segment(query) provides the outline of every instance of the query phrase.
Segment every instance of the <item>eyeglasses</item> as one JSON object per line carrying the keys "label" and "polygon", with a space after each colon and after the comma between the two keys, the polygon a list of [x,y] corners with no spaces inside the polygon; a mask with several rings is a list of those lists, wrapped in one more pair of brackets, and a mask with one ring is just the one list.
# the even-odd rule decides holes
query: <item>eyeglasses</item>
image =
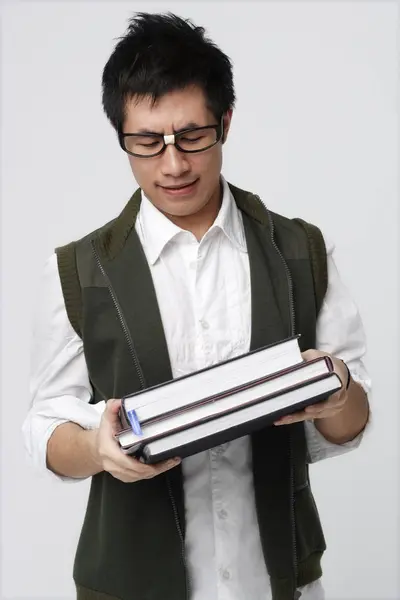
{"label": "eyeglasses", "polygon": [[144,158],[149,158],[157,156],[165,151],[167,145],[172,144],[180,151],[186,153],[195,153],[202,152],[214,146],[221,140],[223,133],[223,119],[218,125],[211,125],[187,129],[175,134],[167,135],[152,133],[118,133],[119,143],[124,151],[133,156]]}

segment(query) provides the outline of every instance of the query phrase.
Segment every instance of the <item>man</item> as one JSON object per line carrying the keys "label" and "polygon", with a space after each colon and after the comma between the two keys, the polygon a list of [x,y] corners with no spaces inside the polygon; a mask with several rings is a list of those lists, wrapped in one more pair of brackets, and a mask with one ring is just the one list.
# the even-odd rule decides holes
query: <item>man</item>
{"label": "man", "polygon": [[[309,483],[308,463],[358,447],[367,422],[369,380],[363,364],[364,336],[359,314],[341,282],[332,257],[332,246],[326,250],[318,228],[269,212],[257,197],[230,184],[222,177],[222,147],[228,138],[235,99],[230,59],[205,36],[204,30],[174,15],[138,14],[106,63],[103,75],[103,106],[129,162],[139,188],[117,218],[81,240],[58,249],[46,264],[42,298],[35,328],[32,371],[32,405],[23,427],[27,446],[35,462],[63,480],[93,478],[74,568],[78,600],[264,600],[323,599],[320,561],[326,545]],[[148,466],[122,453],[114,439],[121,396],[216,363],[283,338],[299,332],[305,359],[330,353],[343,389],[320,405],[281,420],[273,426],[196,455]]]}

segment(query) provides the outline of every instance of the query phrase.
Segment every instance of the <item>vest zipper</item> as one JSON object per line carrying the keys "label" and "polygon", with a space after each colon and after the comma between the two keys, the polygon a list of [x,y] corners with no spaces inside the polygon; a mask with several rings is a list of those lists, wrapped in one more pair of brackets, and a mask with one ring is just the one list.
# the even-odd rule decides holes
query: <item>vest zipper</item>
{"label": "vest zipper", "polygon": [[[273,220],[269,210],[263,203],[258,195],[254,195],[268,215],[271,229],[271,241],[274,248],[280,258],[285,270],[288,286],[290,321],[291,330],[290,335],[294,336],[296,333],[296,326],[294,300],[293,289],[293,282],[291,274],[283,255],[276,242],[274,237],[275,229]],[[289,434],[289,441],[290,478],[290,512],[292,535],[292,545],[293,565],[295,580],[295,588],[296,588],[298,576],[298,561],[296,537],[295,502],[294,491],[294,482],[293,451],[292,453],[293,439],[292,434]],[[297,600],[302,596],[301,592],[295,589],[294,593],[293,600]]]}
{"label": "vest zipper", "polygon": [[294,479],[293,446],[293,437],[291,432],[289,435],[289,444],[290,466],[290,503],[292,538],[293,564],[295,579],[295,583],[294,600],[298,600],[302,596],[301,592],[297,590],[298,568],[298,557],[297,552],[296,531],[295,507],[294,486]]}
{"label": "vest zipper", "polygon": [[180,524],[177,510],[176,505],[171,486],[168,473],[166,473],[166,478],[168,490],[169,495],[173,511],[176,527],[177,528],[181,543],[181,555],[185,573],[186,589],[186,600],[189,600],[191,593],[191,582],[188,569],[186,558],[184,537],[182,531]]}
{"label": "vest zipper", "polygon": [[94,241],[93,239],[91,243],[93,253],[98,266],[106,282],[121,324],[135,367],[138,378],[142,389],[146,387],[144,375],[138,359],[135,350],[132,338],[124,317],[119,303],[108,276],[100,260]]}
{"label": "vest zipper", "polygon": [[[146,386],[144,375],[139,361],[137,356],[132,338],[121,308],[109,278],[100,260],[94,241],[92,239],[92,250],[97,264],[106,282],[123,330],[135,367],[139,380],[141,388],[145,390]],[[181,544],[181,554],[185,573],[186,589],[186,599],[189,600],[190,594],[190,578],[189,578],[185,552],[185,545],[181,527],[179,521],[178,514],[175,501],[169,479],[166,473],[168,492],[172,506],[176,526],[179,536]]]}
{"label": "vest zipper", "polygon": [[290,335],[294,336],[296,332],[295,310],[294,305],[293,286],[293,282],[291,274],[286,262],[275,240],[274,234],[275,232],[275,228],[273,220],[269,210],[263,203],[258,195],[255,195],[255,197],[262,206],[265,211],[267,212],[269,219],[271,231],[270,235],[272,244],[275,250],[280,258],[285,270],[286,275],[288,284],[289,304],[290,318],[290,322],[291,330]]}

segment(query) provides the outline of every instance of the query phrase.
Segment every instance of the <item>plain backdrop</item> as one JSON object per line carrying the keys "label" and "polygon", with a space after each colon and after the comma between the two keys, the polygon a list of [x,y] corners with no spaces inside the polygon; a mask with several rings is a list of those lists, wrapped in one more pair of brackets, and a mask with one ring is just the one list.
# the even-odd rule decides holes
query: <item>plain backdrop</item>
{"label": "plain backdrop", "polygon": [[1,116],[2,283],[1,576],[1,599],[73,599],[72,564],[88,495],[88,482],[73,484],[55,482],[33,470],[25,454],[20,428],[30,404],[29,391],[30,333],[33,306],[45,260],[57,246],[85,234],[117,215],[135,188],[128,162],[102,112],[100,80],[103,66],[134,11],[173,11],[206,27],[210,35],[233,60],[238,100],[229,140],[225,147],[223,173],[230,182],[258,193],[270,208],[290,217],[299,216],[317,224],[336,245],[335,258],[343,278],[361,311],[368,342],[367,364],[373,381],[372,426],[359,451],[313,465],[312,481],[328,543],[323,565],[327,600],[399,599],[399,455],[398,232],[398,128],[397,49],[398,6],[393,2],[76,2],[7,2],[2,11]]}

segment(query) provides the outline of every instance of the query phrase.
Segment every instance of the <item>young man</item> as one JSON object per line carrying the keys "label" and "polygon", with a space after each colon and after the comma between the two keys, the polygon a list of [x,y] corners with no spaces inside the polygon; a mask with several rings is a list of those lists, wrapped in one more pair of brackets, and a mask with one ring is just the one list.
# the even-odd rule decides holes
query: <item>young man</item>
{"label": "young man", "polygon": [[[282,600],[323,598],[320,561],[326,546],[308,478],[308,463],[358,447],[368,418],[369,380],[362,361],[366,343],[358,312],[341,282],[332,257],[316,227],[269,212],[255,195],[228,184],[221,174],[222,148],[228,137],[235,99],[230,60],[204,35],[204,30],[174,15],[137,14],[108,61],[103,74],[103,106],[128,158],[139,189],[116,219],[82,239],[58,250],[46,264],[41,303],[33,342],[32,405],[24,425],[26,444],[35,462],[61,479],[76,480],[91,477],[91,489],[73,572],[79,600]],[[121,395],[169,380],[286,337],[299,332],[305,359],[329,353],[344,388],[324,403],[253,434],[187,458],[148,466],[121,452],[114,438]]]}

